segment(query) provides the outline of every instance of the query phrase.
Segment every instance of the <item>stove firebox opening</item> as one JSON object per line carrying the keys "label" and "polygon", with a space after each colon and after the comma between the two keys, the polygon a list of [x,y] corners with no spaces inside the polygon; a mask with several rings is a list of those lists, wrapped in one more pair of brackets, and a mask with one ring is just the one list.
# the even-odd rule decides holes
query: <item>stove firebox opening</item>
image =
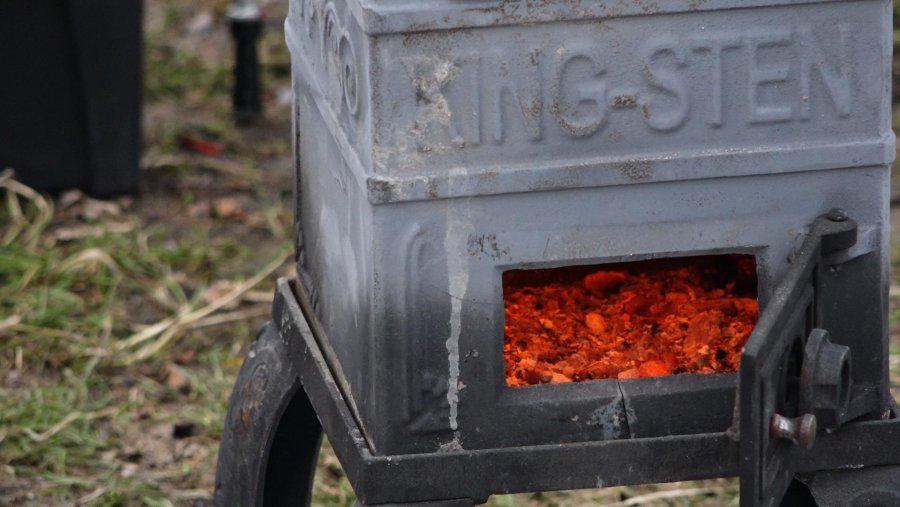
{"label": "stove firebox opening", "polygon": [[505,271],[502,276],[505,314],[504,351],[506,385],[511,386],[575,382],[599,379],[624,379],[690,373],[711,373],[732,372],[738,369],[742,349],[758,318],[756,261],[754,256],[729,254],[647,260],[643,261],[543,269]]}

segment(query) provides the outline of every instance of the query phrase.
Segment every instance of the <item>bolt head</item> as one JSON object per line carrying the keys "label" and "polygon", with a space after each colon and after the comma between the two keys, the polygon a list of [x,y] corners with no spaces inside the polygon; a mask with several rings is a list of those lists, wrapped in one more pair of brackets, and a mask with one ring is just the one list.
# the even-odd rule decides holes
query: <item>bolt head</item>
{"label": "bolt head", "polygon": [[831,221],[836,222],[841,222],[846,221],[849,217],[848,213],[844,209],[838,208],[833,208],[827,213],[826,218]]}
{"label": "bolt head", "polygon": [[788,418],[776,413],[773,416],[770,423],[770,436],[773,438],[778,438],[792,441],[796,445],[802,448],[807,449],[811,448],[815,442],[817,430],[817,419],[815,415],[807,413],[795,418]]}
{"label": "bolt head", "polygon": [[839,427],[842,419],[847,411],[852,387],[851,362],[851,352],[848,346],[832,343],[827,332],[823,330],[817,329],[810,334],[805,351],[800,383],[800,411],[814,413],[825,429],[835,429]]}
{"label": "bolt head", "polygon": [[813,447],[816,438],[817,428],[817,418],[811,414],[805,414],[799,417],[798,429],[796,436],[796,444],[805,449],[809,449]]}

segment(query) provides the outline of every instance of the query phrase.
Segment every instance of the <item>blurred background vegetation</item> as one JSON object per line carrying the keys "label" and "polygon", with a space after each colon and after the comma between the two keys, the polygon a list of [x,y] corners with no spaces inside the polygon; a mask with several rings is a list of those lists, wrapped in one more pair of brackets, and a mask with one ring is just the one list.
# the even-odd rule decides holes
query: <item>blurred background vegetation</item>
{"label": "blurred background vegetation", "polygon": [[[290,131],[290,61],[281,30],[287,2],[264,2],[267,24],[260,44],[265,116],[257,125],[239,128],[232,122],[230,105],[232,50],[226,15],[227,0],[145,0],[145,143],[140,194],[101,202],[73,190],[50,198],[18,183],[11,172],[0,173],[0,505],[210,506],[215,462],[228,396],[248,343],[269,313],[274,278],[291,274],[292,166]],[[553,505],[737,505],[737,482],[722,480],[586,491],[492,497],[494,506]],[[353,493],[327,443],[320,458],[315,505],[351,506]],[[893,340],[891,363],[895,380],[900,372],[900,344]],[[892,312],[892,337],[897,337],[898,310]]]}

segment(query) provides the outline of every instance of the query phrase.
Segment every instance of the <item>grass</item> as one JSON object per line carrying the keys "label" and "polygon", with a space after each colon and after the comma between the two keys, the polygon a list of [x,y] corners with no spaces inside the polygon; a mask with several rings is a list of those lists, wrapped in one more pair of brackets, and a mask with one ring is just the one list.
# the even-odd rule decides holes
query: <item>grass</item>
{"label": "grass", "polygon": [[[249,340],[267,315],[274,276],[290,273],[291,228],[290,107],[269,96],[265,121],[253,128],[237,129],[230,118],[230,48],[223,20],[227,0],[147,0],[145,147],[140,195],[101,202],[73,192],[50,198],[18,184],[9,172],[0,178],[0,505],[190,506],[209,505],[216,453],[228,396]],[[491,506],[668,505],[738,505],[736,482],[725,480],[491,497]],[[314,500],[315,505],[350,506],[355,499],[346,477],[326,442],[320,457]],[[289,90],[289,57],[276,24],[259,45],[267,90]],[[184,138],[200,138],[222,147],[220,155],[208,156],[183,149]],[[284,4],[269,4],[270,18],[283,17]],[[900,311],[891,312],[892,329],[900,322]],[[892,372],[900,376],[900,364],[894,356]],[[891,353],[900,355],[900,341],[894,340]],[[894,249],[893,264],[900,265],[900,249]],[[209,14],[214,22],[204,29],[202,21]]]}
{"label": "grass", "polygon": [[[220,19],[228,2],[204,2],[200,5],[150,1],[148,5],[145,65],[147,111],[143,187],[138,197],[101,202],[73,192],[50,198],[18,184],[9,171],[0,176],[0,369],[0,505],[183,505],[209,501],[217,446],[228,396],[248,341],[269,312],[272,281],[278,273],[290,273],[291,226],[288,110],[284,107],[268,111],[269,122],[248,130],[236,130],[230,119],[230,49],[226,32],[220,27],[209,44],[206,36],[185,36],[184,23],[205,11]],[[222,155],[213,158],[181,149],[182,138],[197,137],[221,145]],[[264,78],[277,85],[286,63],[274,62]],[[263,63],[272,61],[265,48],[275,46],[281,35],[271,30],[263,44]]]}
{"label": "grass", "polygon": [[[259,322],[269,310],[267,303],[242,299],[263,282],[270,284],[271,275],[287,259],[289,222],[281,223],[278,232],[268,232],[269,244],[260,251],[244,246],[228,235],[210,237],[207,224],[188,225],[180,237],[162,225],[142,224],[140,215],[124,207],[112,223],[125,225],[117,232],[100,218],[95,222],[71,215],[71,210],[53,210],[49,200],[17,185],[8,172],[0,181],[6,190],[6,205],[0,212],[4,240],[0,255],[0,340],[4,345],[0,368],[8,372],[0,386],[0,463],[5,463],[6,473],[34,487],[37,493],[72,502],[97,489],[107,490],[94,500],[100,504],[116,497],[118,504],[152,503],[171,494],[151,475],[120,480],[119,472],[128,461],[128,429],[167,421],[190,426],[207,449],[201,472],[209,472],[227,398],[247,337],[252,336],[251,323],[246,319],[207,328],[210,317],[252,314]],[[258,266],[260,255],[272,261],[262,272],[248,276],[252,283],[241,284],[248,266]],[[196,473],[193,462],[172,476],[175,483]],[[96,232],[77,239],[59,240],[85,227],[96,227]],[[228,280],[225,291],[210,292],[213,283]],[[146,325],[161,323],[156,333],[148,333]],[[82,196],[80,211],[93,202]]]}

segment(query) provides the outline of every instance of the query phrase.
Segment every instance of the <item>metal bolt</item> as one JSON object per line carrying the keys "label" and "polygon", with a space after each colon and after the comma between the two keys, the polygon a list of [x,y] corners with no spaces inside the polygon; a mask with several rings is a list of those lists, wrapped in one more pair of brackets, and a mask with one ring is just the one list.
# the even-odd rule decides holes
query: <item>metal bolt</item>
{"label": "metal bolt", "polygon": [[811,448],[815,442],[817,429],[817,420],[815,416],[811,414],[804,414],[795,418],[788,418],[776,413],[772,417],[770,427],[770,436],[773,438],[778,438],[790,440],[795,444],[805,449]]}
{"label": "metal bolt", "polygon": [[828,212],[826,216],[828,220],[835,222],[841,222],[845,221],[849,218],[848,214],[844,209],[838,208],[833,208]]}
{"label": "metal bolt", "polygon": [[799,389],[799,412],[816,414],[817,422],[827,430],[837,429],[842,423],[849,406],[849,400],[852,387],[851,362],[851,351],[849,347],[832,343],[828,331],[821,329],[813,329],[808,338],[804,352]]}

